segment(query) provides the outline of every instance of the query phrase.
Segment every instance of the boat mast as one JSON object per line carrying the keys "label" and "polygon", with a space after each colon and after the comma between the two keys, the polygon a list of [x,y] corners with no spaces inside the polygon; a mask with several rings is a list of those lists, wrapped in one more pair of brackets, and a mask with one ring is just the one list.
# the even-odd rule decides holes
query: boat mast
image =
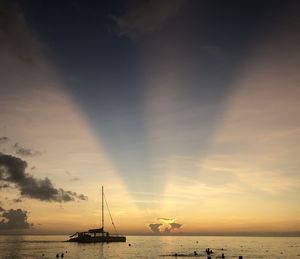
{"label": "boat mast", "polygon": [[104,202],[103,198],[104,192],[104,188],[102,185],[102,229],[104,232]]}

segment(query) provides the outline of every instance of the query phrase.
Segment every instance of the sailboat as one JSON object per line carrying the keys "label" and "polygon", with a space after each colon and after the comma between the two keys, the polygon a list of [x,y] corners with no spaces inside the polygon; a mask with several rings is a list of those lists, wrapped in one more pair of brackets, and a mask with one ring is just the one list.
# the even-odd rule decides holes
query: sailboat
{"label": "sailboat", "polygon": [[102,215],[101,219],[102,223],[102,227],[101,228],[93,229],[83,232],[77,232],[74,234],[70,236],[69,242],[90,243],[99,243],[118,242],[126,242],[126,236],[115,234],[113,235],[108,232],[104,231],[104,199],[113,225],[116,232],[117,233],[112,217],[109,210],[107,202],[104,195],[104,189],[102,185],[102,207],[101,205],[102,211],[101,209]]}

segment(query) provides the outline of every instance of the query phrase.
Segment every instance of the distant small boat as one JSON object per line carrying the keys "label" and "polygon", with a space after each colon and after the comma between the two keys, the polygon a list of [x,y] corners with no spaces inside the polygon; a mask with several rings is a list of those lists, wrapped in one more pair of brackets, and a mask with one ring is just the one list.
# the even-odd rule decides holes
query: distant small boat
{"label": "distant small boat", "polygon": [[[74,234],[70,236],[69,242],[88,243],[100,243],[119,242],[126,242],[126,236],[116,234],[112,235],[108,232],[104,231],[104,189],[102,185],[102,226],[101,228],[93,229],[83,232],[77,232]],[[116,231],[116,229],[110,213],[108,206],[107,207],[110,215],[112,223]],[[107,201],[106,204],[107,205]]]}

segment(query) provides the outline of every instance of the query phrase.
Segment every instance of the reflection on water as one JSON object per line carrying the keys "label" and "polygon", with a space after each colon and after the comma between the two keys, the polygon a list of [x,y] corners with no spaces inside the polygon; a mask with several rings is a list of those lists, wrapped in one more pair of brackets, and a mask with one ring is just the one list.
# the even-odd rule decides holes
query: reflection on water
{"label": "reflection on water", "polygon": [[[13,258],[17,258],[19,255],[19,251],[22,251],[24,248],[24,236],[11,236],[6,238],[8,242],[7,245],[6,249],[8,254],[8,257]],[[1,243],[1,247],[2,249],[2,245]],[[1,240],[2,242],[2,239]]]}
{"label": "reflection on water", "polygon": [[[127,236],[127,243],[112,243],[81,244],[65,242],[68,236],[0,236],[0,258],[56,258],[56,254],[64,253],[64,258],[157,258],[163,255],[170,255],[175,253],[188,255],[196,251],[201,256],[197,258],[206,258],[204,251],[208,247],[214,251],[212,259],[224,253],[227,258],[238,258],[241,254],[245,259],[254,258],[291,258],[300,258],[300,237],[236,237],[173,237],[167,236],[159,237]],[[131,246],[127,246],[130,242]]]}

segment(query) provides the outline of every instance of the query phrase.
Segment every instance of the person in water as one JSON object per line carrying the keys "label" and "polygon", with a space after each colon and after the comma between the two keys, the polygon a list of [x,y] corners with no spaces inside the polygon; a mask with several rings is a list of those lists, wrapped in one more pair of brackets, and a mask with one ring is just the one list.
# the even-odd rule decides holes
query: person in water
{"label": "person in water", "polygon": [[204,251],[208,254],[212,254],[214,252],[208,248]]}

